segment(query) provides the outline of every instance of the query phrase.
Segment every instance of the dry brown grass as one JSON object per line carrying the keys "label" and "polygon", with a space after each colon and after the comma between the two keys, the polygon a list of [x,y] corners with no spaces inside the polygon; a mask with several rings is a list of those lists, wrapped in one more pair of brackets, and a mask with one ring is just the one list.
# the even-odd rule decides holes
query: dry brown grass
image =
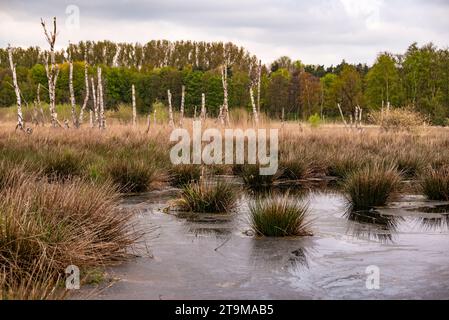
{"label": "dry brown grass", "polygon": [[[56,290],[63,269],[69,264],[74,264],[87,268],[119,261],[127,257],[126,247],[136,239],[136,235],[129,227],[131,215],[118,209],[117,204],[119,197],[117,186],[110,183],[112,175],[108,166],[116,158],[141,164],[146,162],[150,167],[138,165],[138,169],[151,171],[141,185],[144,191],[150,185],[168,181],[167,174],[177,174],[169,160],[169,125],[152,125],[149,134],[142,122],[137,128],[109,123],[105,131],[87,128],[63,130],[46,127],[36,127],[31,135],[14,131],[15,123],[0,123],[0,271],[1,295],[5,298],[59,298],[61,290]],[[347,129],[338,125],[322,125],[315,129],[296,123],[271,122],[264,118],[259,128],[280,128],[280,170],[289,174],[274,177],[284,179],[317,177],[332,175],[342,178],[371,163],[384,159],[413,178],[427,165],[436,169],[449,165],[449,129],[429,127],[421,130],[394,132],[385,132],[374,126],[366,127],[361,131]],[[119,184],[126,185],[136,174],[129,174],[126,167],[126,175],[120,175]],[[207,120],[202,129],[220,126],[214,120]],[[242,118],[238,127],[244,129],[252,126],[250,122]],[[55,171],[61,172],[63,178],[49,179]],[[191,119],[186,119],[185,127],[191,131]],[[187,175],[189,181],[191,172],[189,168],[183,175]]]}
{"label": "dry brown grass", "polygon": [[132,222],[133,213],[119,209],[119,195],[114,186],[108,183],[97,185],[78,179],[51,183],[35,174],[26,174],[17,168],[3,175],[3,182],[0,194],[0,274],[0,296],[5,299],[44,299],[61,297],[64,291],[58,286],[67,265],[75,265],[82,269],[95,268],[116,263],[131,257],[127,249],[142,235],[135,228]]}

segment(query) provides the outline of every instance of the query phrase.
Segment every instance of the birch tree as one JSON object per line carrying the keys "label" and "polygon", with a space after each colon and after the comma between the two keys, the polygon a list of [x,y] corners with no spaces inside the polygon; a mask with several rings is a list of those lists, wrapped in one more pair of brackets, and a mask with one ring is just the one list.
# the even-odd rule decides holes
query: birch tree
{"label": "birch tree", "polygon": [[135,88],[134,84],[132,84],[132,125],[135,127],[137,123],[136,119],[137,115],[136,108]]}
{"label": "birch tree", "polygon": [[86,51],[85,53],[84,73],[85,81],[85,96],[82,107],[81,107],[78,121],[78,125],[81,125],[83,122],[84,111],[87,106],[87,105],[89,98],[89,87],[88,72],[87,53]]}
{"label": "birch tree", "polygon": [[256,126],[258,125],[259,121],[258,113],[257,110],[254,97],[253,91],[253,87],[251,85],[250,88],[250,95],[252,107],[254,122]]}
{"label": "birch tree", "polygon": [[45,68],[48,81],[48,85],[49,97],[50,105],[49,106],[51,118],[51,123],[53,127],[59,126],[62,127],[60,123],[57,118],[56,107],[56,96],[55,98],[56,90],[56,84],[59,73],[59,68],[55,60],[55,53],[54,49],[56,40],[57,33],[56,22],[56,16],[53,19],[53,32],[48,32],[46,26],[45,22],[41,18],[41,24],[43,28],[45,36],[47,41],[50,46],[50,66],[48,59],[48,53],[45,54]]}
{"label": "birch tree", "polygon": [[18,127],[20,130],[24,130],[24,124],[22,110],[21,96],[20,89],[18,85],[16,71],[15,65],[13,61],[13,57],[12,53],[13,49],[9,44],[8,46],[8,54],[10,66],[12,72],[13,78],[13,84],[17,101],[17,111],[18,121],[16,126],[16,130]]}
{"label": "birch tree", "polygon": [[106,127],[105,115],[104,110],[103,90],[102,81],[102,70],[99,66],[97,69],[98,75],[98,88],[97,86],[98,92],[98,96],[99,112],[100,113],[99,120],[100,120],[99,127],[101,129],[105,129]]}
{"label": "birch tree", "polygon": [[227,72],[228,65],[227,62],[227,58],[225,62],[225,63],[222,67],[222,81],[224,97],[223,106],[223,115],[224,121],[226,125],[229,125],[229,118],[228,99],[228,91]]}
{"label": "birch tree", "polygon": [[98,105],[96,93],[94,78],[92,76],[91,78],[92,90],[93,108],[92,107],[94,114],[94,123],[98,124],[99,120],[98,113]]}
{"label": "birch tree", "polygon": [[179,124],[181,128],[183,127],[184,113],[185,94],[185,87],[183,84],[181,92],[181,100],[180,113],[180,117]]}
{"label": "birch tree", "polygon": [[202,93],[201,106],[201,111],[200,118],[202,121],[206,119],[206,106],[205,95],[206,94]]}
{"label": "birch tree", "polygon": [[260,113],[260,107],[261,89],[261,80],[262,64],[260,59],[259,62],[257,73],[257,111],[259,115]]}
{"label": "birch tree", "polygon": [[170,90],[167,90],[168,99],[169,117],[169,125],[172,129],[174,126],[173,112],[172,107],[172,96]]}
{"label": "birch tree", "polygon": [[70,95],[71,111],[72,122],[74,127],[78,127],[78,124],[76,112],[76,104],[74,91],[73,82],[73,63],[70,51],[70,47],[69,50],[68,58],[69,64],[69,91]]}

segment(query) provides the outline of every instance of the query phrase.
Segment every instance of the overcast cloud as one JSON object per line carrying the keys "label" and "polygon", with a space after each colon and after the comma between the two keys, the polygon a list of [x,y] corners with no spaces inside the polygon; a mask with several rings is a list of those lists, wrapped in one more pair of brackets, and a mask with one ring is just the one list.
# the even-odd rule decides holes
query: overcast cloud
{"label": "overcast cloud", "polygon": [[[268,63],[283,54],[307,63],[331,65],[339,63],[343,58],[350,62],[365,62],[371,65],[379,51],[402,52],[413,42],[424,44],[431,41],[442,47],[449,46],[449,0],[317,0],[313,1],[291,0],[224,0],[220,1],[202,0],[123,0],[117,1],[95,0],[48,0],[32,1],[18,0],[12,1],[0,0],[0,46],[4,47],[9,43],[16,46],[46,45],[39,22],[42,16],[50,24],[52,15],[58,17],[59,32],[58,47],[66,46],[68,41],[75,42],[82,40],[108,40],[124,42],[146,42],[153,39],[184,40],[230,41],[245,47]],[[79,26],[77,22],[77,7],[79,11]]]}

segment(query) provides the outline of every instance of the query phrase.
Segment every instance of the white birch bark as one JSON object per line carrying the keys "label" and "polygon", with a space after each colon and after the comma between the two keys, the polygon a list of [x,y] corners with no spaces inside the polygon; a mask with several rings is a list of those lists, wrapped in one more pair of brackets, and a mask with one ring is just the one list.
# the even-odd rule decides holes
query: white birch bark
{"label": "white birch bark", "polygon": [[228,96],[227,69],[227,63],[226,61],[222,68],[222,80],[224,97],[223,106],[223,115],[224,121],[226,125],[229,125],[229,117],[228,100]]}
{"label": "white birch bark", "polygon": [[48,43],[50,46],[50,67],[48,61],[48,54],[46,54],[45,63],[45,68],[47,76],[48,82],[49,99],[50,103],[49,108],[50,108],[51,122],[53,127],[59,126],[62,127],[60,123],[57,118],[56,107],[56,100],[55,96],[56,90],[56,84],[59,73],[59,68],[56,63],[55,58],[55,53],[54,48],[57,34],[56,21],[56,16],[53,19],[53,32],[48,32],[46,28],[45,22],[41,19],[41,24],[44,30],[44,33]]}
{"label": "white birch bark", "polygon": [[206,109],[206,104],[205,95],[206,94],[202,93],[201,106],[201,111],[200,118],[203,122],[206,118],[206,114],[207,110]]}
{"label": "white birch bark", "polygon": [[85,96],[82,107],[81,108],[78,121],[78,125],[81,125],[83,122],[84,111],[87,106],[87,105],[89,98],[89,87],[88,72],[88,68],[87,59],[85,58],[84,72],[85,80]]}
{"label": "white birch bark", "polygon": [[180,116],[179,124],[182,129],[183,126],[184,116],[184,112],[185,94],[185,87],[183,84],[182,88],[181,97]]}
{"label": "white birch bark", "polygon": [[17,102],[17,111],[18,121],[16,126],[16,130],[18,127],[20,130],[24,130],[24,124],[22,110],[21,96],[20,89],[18,85],[16,71],[15,65],[13,61],[12,50],[13,50],[9,44],[8,46],[8,54],[10,66],[12,72],[13,78],[13,84],[16,96]]}
{"label": "white birch bark", "polygon": [[99,102],[100,120],[100,128],[105,130],[106,126],[105,116],[104,109],[103,91],[102,80],[102,70],[99,66],[97,70],[98,72],[98,89],[99,99],[98,104]]}
{"label": "white birch bark", "polygon": [[251,87],[250,85],[250,95],[252,107],[254,121],[256,126],[258,125],[259,121],[259,119],[257,109],[255,102],[253,91],[252,85]]}
{"label": "white birch bark", "polygon": [[137,123],[136,119],[137,115],[136,108],[135,88],[134,84],[132,84],[132,125],[135,127]]}
{"label": "white birch bark", "polygon": [[71,112],[72,122],[74,127],[78,127],[77,117],[76,112],[76,106],[74,90],[73,83],[73,62],[69,53],[69,88],[71,107]]}
{"label": "white birch bark", "polygon": [[169,118],[169,126],[172,128],[174,128],[173,109],[172,111],[172,96],[170,90],[167,90],[168,100]]}
{"label": "white birch bark", "polygon": [[260,107],[261,89],[261,77],[262,67],[261,60],[259,60],[258,70],[257,79],[257,111],[259,115],[260,113]]}
{"label": "white birch bark", "polygon": [[337,106],[339,110],[341,117],[345,127],[347,127],[347,123],[344,116],[342,111],[341,106],[338,102],[337,105]]}
{"label": "white birch bark", "polygon": [[150,130],[151,120],[151,113],[149,113],[147,117],[147,125],[146,132],[147,134]]}
{"label": "white birch bark", "polygon": [[94,79],[95,78],[91,77],[92,91],[93,106],[94,118],[94,122],[97,124],[99,122],[98,113],[98,105],[96,92]]}

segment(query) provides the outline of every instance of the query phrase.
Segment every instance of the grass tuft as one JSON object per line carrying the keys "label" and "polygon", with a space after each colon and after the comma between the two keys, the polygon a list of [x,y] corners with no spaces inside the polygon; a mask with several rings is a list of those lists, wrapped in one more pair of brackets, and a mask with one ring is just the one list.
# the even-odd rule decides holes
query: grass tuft
{"label": "grass tuft", "polygon": [[431,200],[445,201],[449,201],[449,166],[445,166],[437,169],[430,168],[423,173],[420,178],[420,183],[423,193]]}
{"label": "grass tuft", "polygon": [[14,171],[6,179],[11,182],[0,191],[0,297],[4,299],[44,299],[59,298],[61,293],[60,280],[65,278],[64,271],[67,266],[76,265],[82,270],[112,264],[130,258],[127,248],[141,236],[132,223],[133,213],[119,209],[119,195],[114,186],[105,183],[100,186],[77,179],[50,183],[36,175],[27,175]]}
{"label": "grass tuft", "polygon": [[395,166],[376,162],[365,167],[350,174],[349,175],[344,182],[343,187],[350,205],[353,210],[366,210],[378,206],[385,206],[391,197],[401,184],[401,175],[397,170]]}
{"label": "grass tuft", "polygon": [[305,221],[309,212],[308,205],[298,200],[294,199],[287,194],[280,196],[273,196],[255,199],[249,206],[250,218],[250,224],[253,230],[259,235],[271,237],[301,236],[310,235],[309,228],[310,222]]}
{"label": "grass tuft", "polygon": [[216,182],[206,181],[202,181],[198,182],[194,182],[183,186],[182,189],[180,198],[175,201],[175,205],[182,211],[186,211],[202,213],[226,213],[235,209],[239,195],[237,187],[227,182],[220,181]]}

